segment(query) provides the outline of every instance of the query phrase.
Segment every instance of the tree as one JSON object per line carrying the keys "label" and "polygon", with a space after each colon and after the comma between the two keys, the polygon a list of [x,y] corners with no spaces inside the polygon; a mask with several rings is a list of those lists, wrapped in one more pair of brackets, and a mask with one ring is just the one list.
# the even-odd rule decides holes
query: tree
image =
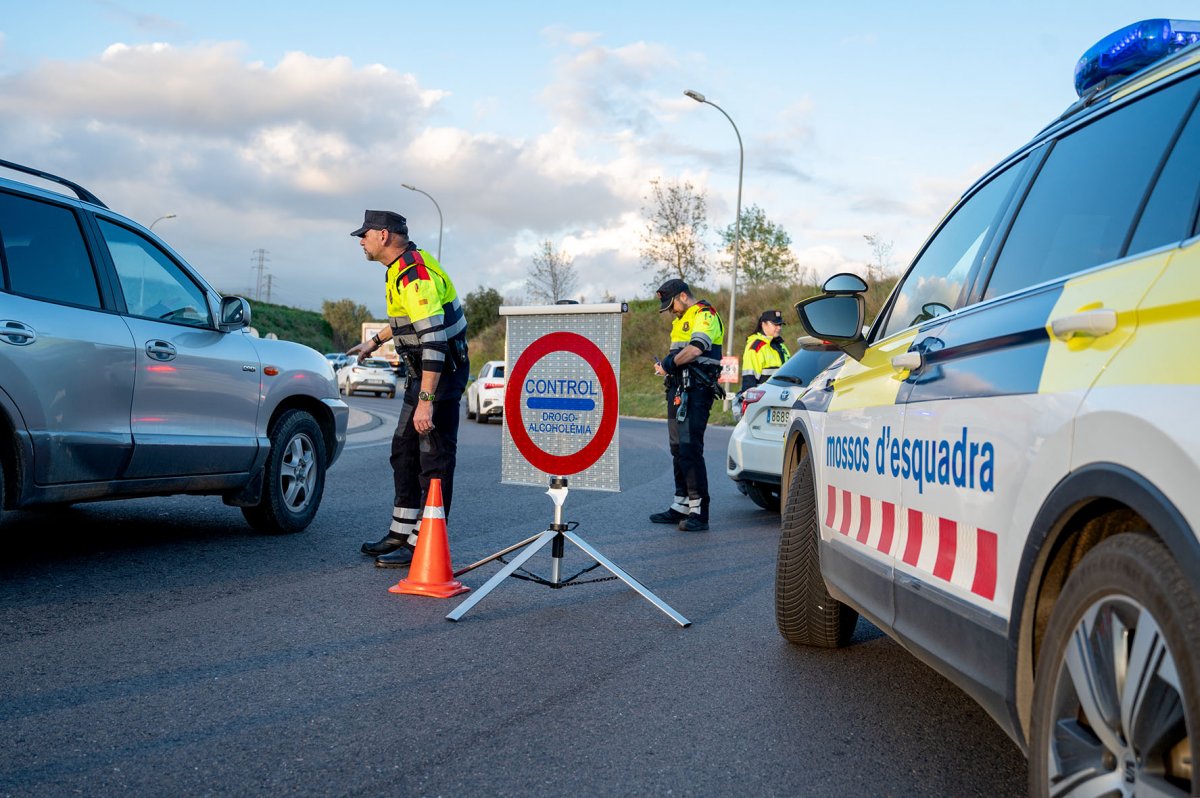
{"label": "tree", "polygon": [[361,341],[361,323],[372,321],[373,316],[367,307],[347,298],[336,300],[325,300],[322,304],[322,314],[332,327],[334,347],[343,351]]}
{"label": "tree", "polygon": [[468,325],[467,330],[468,338],[474,338],[483,330],[495,324],[499,319],[499,307],[505,303],[502,296],[495,288],[481,287],[475,291],[467,294],[463,302]]}
{"label": "tree", "polygon": [[[782,227],[769,220],[756,204],[742,210],[740,230],[741,243],[739,255],[739,281],[743,279],[749,284],[772,283],[789,283],[797,278],[798,261],[790,249],[791,238]],[[726,271],[731,272],[737,231],[735,225],[731,225],[720,233],[729,259],[724,266]]]}
{"label": "tree", "polygon": [[568,299],[576,287],[577,277],[573,268],[573,259],[560,250],[555,250],[553,243],[548,239],[542,243],[532,259],[532,268],[526,280],[526,292],[532,301],[551,305],[562,299]]}
{"label": "tree", "polygon": [[872,259],[868,264],[868,276],[872,282],[879,282],[892,265],[892,256],[894,245],[892,241],[883,241],[878,234],[865,234],[864,238],[872,251]]}
{"label": "tree", "polygon": [[709,270],[705,237],[708,230],[706,199],[703,192],[698,192],[690,182],[663,181],[658,177],[651,181],[651,192],[647,199],[651,206],[641,208],[648,219],[646,228],[642,235],[642,247],[640,252],[643,262],[656,270],[652,278],[651,288],[656,288],[668,279],[679,278],[690,284],[701,282],[707,277]]}

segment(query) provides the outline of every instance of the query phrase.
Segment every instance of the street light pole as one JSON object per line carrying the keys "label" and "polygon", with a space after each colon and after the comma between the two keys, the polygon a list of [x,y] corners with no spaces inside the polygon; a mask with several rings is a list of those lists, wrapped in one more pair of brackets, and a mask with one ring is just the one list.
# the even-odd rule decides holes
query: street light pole
{"label": "street light pole", "polygon": [[740,212],[742,196],[743,171],[744,163],[744,149],[740,132],[731,117],[718,105],[706,99],[704,95],[693,90],[685,90],[684,95],[698,102],[709,105],[720,111],[730,123],[735,132],[739,147],[739,165],[737,198],[735,224],[735,247],[732,274],[732,279],[729,318],[727,329],[730,335],[734,334],[737,282],[740,253]]}
{"label": "street light pole", "polygon": [[157,218],[149,225],[148,229],[153,230],[154,225],[158,222],[163,220],[176,218],[177,214],[173,213],[168,214],[164,215]]}
{"label": "street light pole", "polygon": [[433,203],[438,212],[439,218],[439,228],[438,251],[437,257],[440,265],[441,259],[441,251],[443,224],[442,212],[436,200],[428,193],[410,184],[402,184],[402,187],[422,194],[429,198]]}

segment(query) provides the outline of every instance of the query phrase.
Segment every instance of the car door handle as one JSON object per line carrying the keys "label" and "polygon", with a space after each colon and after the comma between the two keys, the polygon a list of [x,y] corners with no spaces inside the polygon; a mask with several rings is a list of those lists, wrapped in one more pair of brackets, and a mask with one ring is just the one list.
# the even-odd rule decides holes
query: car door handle
{"label": "car door handle", "polygon": [[37,336],[35,331],[22,322],[11,320],[0,321],[0,337],[7,343],[20,346],[28,345],[32,343],[36,340]]}
{"label": "car door handle", "polygon": [[161,340],[151,340],[146,343],[145,350],[148,356],[152,359],[159,361],[166,361],[173,360],[177,354],[176,348],[169,342]]}
{"label": "car door handle", "polygon": [[1053,335],[1063,341],[1069,340],[1076,335],[1091,337],[1099,337],[1112,332],[1116,329],[1118,320],[1116,311],[1109,309],[1092,309],[1057,318],[1051,321],[1050,325]]}
{"label": "car door handle", "polygon": [[894,369],[898,371],[906,370],[913,371],[920,369],[924,363],[924,358],[922,352],[913,351],[909,351],[891,358],[891,363]]}

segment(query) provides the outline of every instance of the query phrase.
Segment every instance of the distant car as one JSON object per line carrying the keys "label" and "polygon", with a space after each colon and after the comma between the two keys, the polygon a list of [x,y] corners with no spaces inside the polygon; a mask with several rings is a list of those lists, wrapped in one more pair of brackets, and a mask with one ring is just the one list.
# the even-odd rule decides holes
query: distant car
{"label": "distant car", "polygon": [[387,360],[368,358],[360,363],[356,357],[351,356],[348,363],[337,371],[338,392],[348,396],[360,391],[378,394],[387,394],[389,398],[394,398],[397,390],[397,373]]}
{"label": "distant car", "polygon": [[501,416],[503,411],[505,380],[505,363],[501,361],[489,361],[484,364],[476,378],[469,383],[466,393],[468,419],[473,419],[482,424],[487,423],[490,416]]}
{"label": "distant car", "polygon": [[338,396],[330,367],[318,352],[300,344],[250,336],[251,310],[245,298],[222,295],[150,230],[103,205],[93,194],[69,180],[3,160],[7,170],[59,183],[78,198],[0,177],[0,460],[0,517],[9,510],[127,497],[184,494],[218,495],[240,509],[251,526],[273,533],[299,532],[311,523],[321,503],[326,473],[344,447],[349,408]]}
{"label": "distant car", "polygon": [[743,393],[741,402],[735,402],[735,408],[740,410],[740,417],[728,444],[727,473],[741,492],[765,510],[779,511],[780,503],[784,438],[789,426],[792,405],[804,387],[843,354],[835,345],[822,343],[806,336],[801,339],[801,348],[766,382]]}
{"label": "distant car", "polygon": [[342,368],[350,362],[351,358],[352,357],[342,352],[333,352],[331,353],[325,353],[325,357],[331,364],[335,372]]}

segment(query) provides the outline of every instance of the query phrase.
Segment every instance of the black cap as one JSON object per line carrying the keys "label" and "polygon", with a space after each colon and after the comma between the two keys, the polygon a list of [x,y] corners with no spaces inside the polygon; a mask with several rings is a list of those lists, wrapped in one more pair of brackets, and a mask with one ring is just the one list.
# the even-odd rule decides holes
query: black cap
{"label": "black cap", "polygon": [[760,316],[759,322],[771,322],[780,325],[786,324],[783,318],[781,311],[777,310],[768,310],[763,312]]}
{"label": "black cap", "polygon": [[408,236],[407,223],[405,217],[391,211],[371,210],[366,210],[363,225],[357,230],[351,233],[352,236],[361,237],[368,231],[373,229],[384,230]]}
{"label": "black cap", "polygon": [[657,290],[656,295],[660,302],[660,313],[669,309],[674,298],[681,292],[689,292],[688,286],[683,280],[677,279],[669,279]]}

